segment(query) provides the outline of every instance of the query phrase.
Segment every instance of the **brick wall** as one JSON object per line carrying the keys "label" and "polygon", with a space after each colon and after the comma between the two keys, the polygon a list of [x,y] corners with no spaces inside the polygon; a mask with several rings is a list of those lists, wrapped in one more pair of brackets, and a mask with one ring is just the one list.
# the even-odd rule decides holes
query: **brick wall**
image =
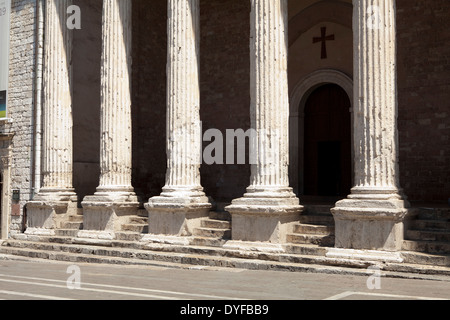
{"label": "brick wall", "polygon": [[450,21],[450,2],[446,0],[397,0],[398,30],[399,98],[399,117],[400,161],[401,183],[411,201],[446,201],[450,196]]}
{"label": "brick wall", "polygon": [[166,0],[134,0],[133,5],[133,73],[132,78],[133,84],[132,88],[133,128],[133,185],[138,195],[145,203],[150,197],[159,195],[165,182],[166,164],[166,150],[165,146],[166,138],[166,66],[167,44],[166,34],[167,8]]}
{"label": "brick wall", "polygon": [[[201,0],[201,116],[204,131],[212,128],[219,129],[225,138],[226,129],[241,129],[245,131],[251,127],[250,120],[250,62],[249,58],[250,26],[250,1],[220,0],[209,1]],[[250,182],[250,165],[218,165],[203,165],[201,171],[203,185],[207,194],[219,202],[228,202],[243,195]],[[211,142],[205,142],[205,147]]]}

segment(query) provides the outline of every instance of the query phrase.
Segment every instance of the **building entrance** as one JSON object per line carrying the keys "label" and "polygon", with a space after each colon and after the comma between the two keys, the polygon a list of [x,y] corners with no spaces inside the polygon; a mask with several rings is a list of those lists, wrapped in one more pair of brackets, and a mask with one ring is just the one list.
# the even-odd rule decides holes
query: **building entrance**
{"label": "building entrance", "polygon": [[340,86],[333,84],[327,84],[319,87],[312,92],[305,105],[304,160],[304,194],[308,196],[335,196],[344,197],[349,194],[352,184],[351,119],[351,103],[347,94]]}

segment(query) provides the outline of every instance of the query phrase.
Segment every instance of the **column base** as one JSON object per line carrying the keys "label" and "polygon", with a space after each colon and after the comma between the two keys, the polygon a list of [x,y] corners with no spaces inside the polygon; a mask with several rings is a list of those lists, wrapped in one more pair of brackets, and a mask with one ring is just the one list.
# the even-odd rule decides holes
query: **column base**
{"label": "column base", "polygon": [[231,205],[225,208],[232,216],[232,240],[259,242],[267,242],[275,244],[287,243],[287,234],[293,232],[294,225],[299,221],[299,217],[303,209],[291,188],[280,188],[258,189],[250,187],[244,197],[233,201]]}
{"label": "column base", "polygon": [[365,190],[361,188],[354,188],[351,195],[347,199],[337,202],[335,208],[330,209],[335,219],[335,236],[336,248],[390,251],[400,251],[404,237],[404,229],[403,222],[408,213],[409,203],[403,199],[398,190],[390,189],[383,189],[376,192],[373,190]]}
{"label": "column base", "polygon": [[61,228],[63,223],[68,221],[68,215],[75,215],[77,212],[77,197],[73,189],[58,190],[54,189],[41,189],[41,192],[31,201],[27,203],[27,228],[24,234],[37,235],[42,235],[47,236],[55,234],[55,229]]}
{"label": "column base", "polygon": [[137,215],[139,204],[137,197],[132,191],[120,191],[109,192],[106,190],[97,189],[99,191],[92,196],[86,196],[82,202],[83,212],[83,229],[78,233],[78,237],[82,238],[101,239],[115,239],[115,231],[120,231],[123,225],[128,223],[130,217]]}
{"label": "column base", "polygon": [[184,237],[192,235],[195,228],[201,227],[201,219],[209,216],[211,205],[201,188],[194,189],[186,188],[172,188],[166,187],[160,196],[151,198],[145,207],[149,215],[149,234],[158,235]]}

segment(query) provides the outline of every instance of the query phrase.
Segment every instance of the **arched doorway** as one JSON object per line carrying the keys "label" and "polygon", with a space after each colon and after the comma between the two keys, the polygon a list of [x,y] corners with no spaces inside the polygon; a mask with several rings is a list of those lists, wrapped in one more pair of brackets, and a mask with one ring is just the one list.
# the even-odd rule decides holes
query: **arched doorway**
{"label": "arched doorway", "polygon": [[344,197],[348,195],[352,186],[351,112],[351,103],[346,91],[336,84],[326,84],[316,88],[309,96],[305,104],[304,123],[304,194],[308,196],[323,196]]}

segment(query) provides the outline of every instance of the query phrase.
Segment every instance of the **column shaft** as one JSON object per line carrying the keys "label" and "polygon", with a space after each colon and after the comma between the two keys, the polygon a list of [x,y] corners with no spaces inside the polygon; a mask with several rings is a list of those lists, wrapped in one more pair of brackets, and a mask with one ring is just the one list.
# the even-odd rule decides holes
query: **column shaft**
{"label": "column shaft", "polygon": [[389,189],[394,192],[399,189],[398,164],[397,98],[395,5],[393,0],[366,0],[364,1],[355,1],[354,49],[355,99],[355,178],[355,192],[366,189],[370,193],[377,193],[377,189]]}
{"label": "column shaft", "polygon": [[102,38],[103,44],[101,74],[101,135],[100,164],[101,172],[98,192],[132,192],[131,180],[132,170],[132,130],[131,105],[131,0],[104,0],[103,17],[103,34]]}
{"label": "column shaft", "polygon": [[73,127],[72,112],[72,67],[71,63],[72,47],[72,33],[66,26],[66,8],[71,5],[72,0],[46,0],[45,55],[44,88],[44,114],[43,123],[44,127],[43,146],[43,184],[42,193],[72,191],[73,158],[72,153],[72,131]]}
{"label": "column shaft", "polygon": [[200,182],[201,137],[200,108],[199,60],[199,44],[200,30],[199,21],[200,15],[199,0],[168,0],[168,44],[167,77],[167,149],[168,165],[166,179],[166,184],[161,195],[163,197],[167,197],[185,199],[181,202],[208,202]]}
{"label": "column shaft", "polygon": [[166,186],[170,189],[185,189],[190,190],[201,189],[200,178],[200,154],[201,150],[200,119],[199,57],[199,0],[184,0],[180,1],[168,1],[168,55],[167,110],[167,147],[168,165]]}
{"label": "column shaft", "polygon": [[287,0],[252,0],[250,60],[251,66],[251,114],[252,128],[256,130],[256,155],[258,164],[253,166],[251,178],[251,185],[255,187],[289,187],[288,168],[289,162],[288,158],[289,138],[288,132],[289,124],[289,104],[287,70],[288,50],[287,45],[288,41],[287,12]]}

